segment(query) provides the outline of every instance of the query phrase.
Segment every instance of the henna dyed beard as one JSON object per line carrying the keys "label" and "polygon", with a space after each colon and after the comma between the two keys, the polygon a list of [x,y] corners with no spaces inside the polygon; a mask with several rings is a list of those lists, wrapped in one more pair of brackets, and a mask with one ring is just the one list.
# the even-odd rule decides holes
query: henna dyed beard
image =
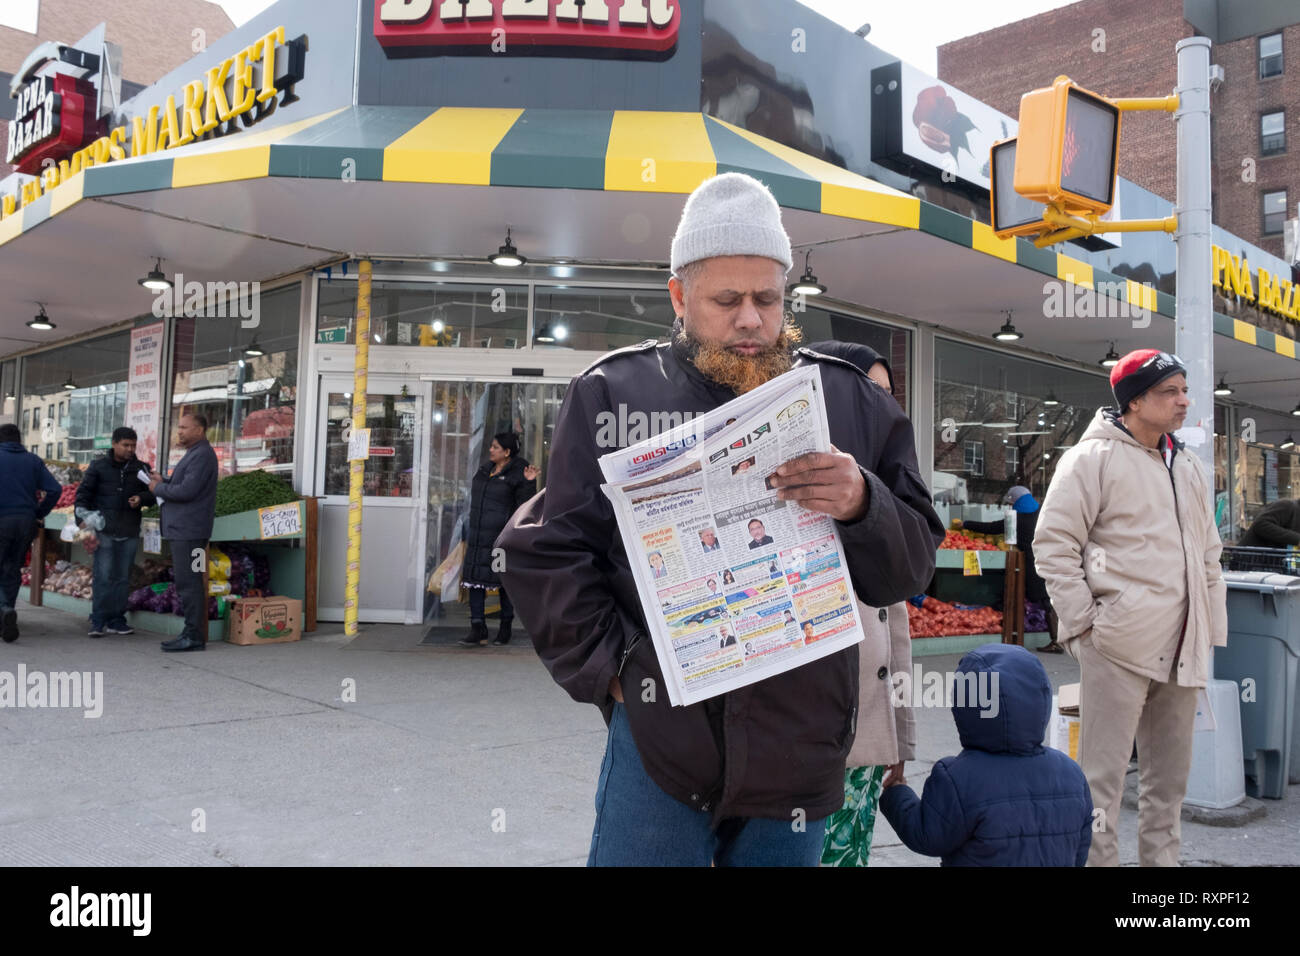
{"label": "henna dyed beard", "polygon": [[802,340],[802,332],[787,315],[776,343],[753,355],[743,355],[732,351],[726,346],[701,342],[685,331],[684,327],[678,329],[674,337],[675,343],[684,348],[697,369],[706,377],[718,384],[729,388],[741,395],[790,370],[793,364],[793,349]]}

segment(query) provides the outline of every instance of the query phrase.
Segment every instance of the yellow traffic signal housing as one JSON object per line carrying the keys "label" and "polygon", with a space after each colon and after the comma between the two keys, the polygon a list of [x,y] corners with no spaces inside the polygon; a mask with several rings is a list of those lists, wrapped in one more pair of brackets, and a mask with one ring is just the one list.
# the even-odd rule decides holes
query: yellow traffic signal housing
{"label": "yellow traffic signal housing", "polygon": [[1053,231],[1056,227],[1043,219],[1044,204],[1021,196],[1014,188],[1014,178],[1018,139],[1014,137],[994,143],[990,150],[990,207],[992,228],[998,239]]}
{"label": "yellow traffic signal housing", "polygon": [[1014,170],[1014,189],[1021,197],[1075,212],[1105,213],[1113,204],[1117,167],[1121,109],[1108,98],[1082,88],[1065,76],[1058,76],[1052,86],[1025,93],[1021,100]]}

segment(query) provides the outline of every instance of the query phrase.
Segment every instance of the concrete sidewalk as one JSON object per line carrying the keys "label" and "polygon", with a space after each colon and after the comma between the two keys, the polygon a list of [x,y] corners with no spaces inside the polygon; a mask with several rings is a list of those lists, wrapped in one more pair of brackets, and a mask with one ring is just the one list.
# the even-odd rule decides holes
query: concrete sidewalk
{"label": "concrete sidewalk", "polygon": [[[606,732],[597,710],[574,703],[552,682],[528,644],[473,649],[421,644],[423,629],[386,625],[364,626],[356,639],[345,638],[339,625],[326,625],[302,642],[256,648],[213,643],[204,654],[162,654],[157,634],[89,640],[81,619],[65,612],[22,605],[19,642],[0,646],[0,672],[102,672],[102,717],[86,718],[81,709],[0,709],[0,865],[580,865],[585,861],[594,815],[594,790]],[[1216,865],[1300,863],[1300,801],[1293,786],[1284,801],[1267,801],[1264,817],[1236,830],[1184,823],[1184,861]],[[908,765],[907,780],[919,790],[933,761],[957,750],[956,733],[946,709],[918,711],[919,751],[926,759]],[[880,818],[872,863],[909,866],[935,864],[906,850]],[[1077,679],[1077,665],[1067,657],[1043,656],[1055,684]],[[1125,810],[1121,836],[1125,862],[1135,860],[1135,813]],[[950,670],[957,656],[924,658],[926,669]]]}

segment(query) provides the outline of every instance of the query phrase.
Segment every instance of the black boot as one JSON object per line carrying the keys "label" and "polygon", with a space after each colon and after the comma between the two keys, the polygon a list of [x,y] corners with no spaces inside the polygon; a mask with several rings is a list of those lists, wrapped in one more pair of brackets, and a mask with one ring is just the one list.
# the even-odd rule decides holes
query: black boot
{"label": "black boot", "polygon": [[494,645],[501,646],[508,644],[511,636],[511,631],[512,619],[505,618],[500,621],[499,628],[496,638],[492,642]]}
{"label": "black boot", "polygon": [[457,643],[462,646],[469,646],[476,647],[488,644],[488,632],[485,624],[481,621],[472,621],[469,633]]}

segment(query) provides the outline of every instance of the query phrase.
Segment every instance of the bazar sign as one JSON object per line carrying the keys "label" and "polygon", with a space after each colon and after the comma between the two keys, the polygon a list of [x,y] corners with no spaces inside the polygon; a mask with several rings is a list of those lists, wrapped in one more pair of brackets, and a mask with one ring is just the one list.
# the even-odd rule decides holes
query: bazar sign
{"label": "bazar sign", "polygon": [[[12,214],[18,208],[29,204],[86,168],[128,158],[127,143],[129,134],[129,156],[136,157],[192,143],[196,140],[236,133],[239,126],[248,127],[273,113],[282,92],[284,104],[294,101],[293,85],[302,79],[306,47],[305,35],[286,43],[284,26],[279,26],[183,87],[179,105],[174,94],[132,117],[131,128],[121,124],[82,148],[56,158],[57,154],[43,155],[38,178],[22,184],[20,193],[0,196],[0,219]],[[50,106],[52,123],[63,123],[70,98],[64,96],[62,104],[55,102]],[[38,92],[32,95],[44,133],[45,107]],[[56,95],[61,76],[53,77]]]}
{"label": "bazar sign", "polygon": [[382,46],[404,48],[436,47],[441,48],[466,47],[488,48],[497,53],[535,46],[599,47],[661,52],[671,49],[676,44],[681,15],[676,0],[626,0],[612,13],[606,0],[407,0],[377,0],[374,24],[375,37]]}
{"label": "bazar sign", "polygon": [[18,91],[15,118],[9,121],[5,161],[24,174],[35,175],[42,169],[42,162],[52,156],[58,156],[82,146],[93,133],[95,126],[95,91],[89,83],[67,74],[38,76]]}
{"label": "bazar sign", "polygon": [[1300,284],[1293,284],[1290,280],[1274,275],[1262,267],[1255,271],[1257,281],[1253,282],[1248,259],[1231,254],[1215,244],[1212,248],[1213,284],[1226,295],[1236,295],[1263,310],[1271,311],[1294,321],[1300,322]]}

